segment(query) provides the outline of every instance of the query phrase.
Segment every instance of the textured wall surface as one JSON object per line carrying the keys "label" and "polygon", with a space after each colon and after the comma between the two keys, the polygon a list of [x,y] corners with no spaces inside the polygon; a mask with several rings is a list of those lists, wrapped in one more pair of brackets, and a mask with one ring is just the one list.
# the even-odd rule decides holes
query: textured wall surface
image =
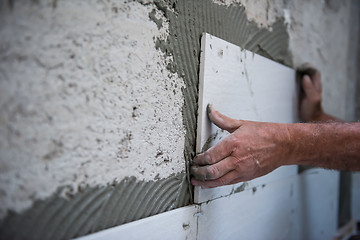
{"label": "textured wall surface", "polygon": [[155,23],[148,18],[153,6],[145,6],[135,2],[125,4],[121,0],[113,3],[94,1],[79,2],[67,1],[58,1],[56,6],[43,0],[39,3],[16,1],[12,10],[2,9],[1,20],[1,80],[0,84],[1,120],[1,173],[0,182],[1,187],[2,217],[5,209],[20,210],[30,207],[32,200],[47,197],[56,191],[59,186],[65,186],[74,191],[80,186],[104,184],[132,175],[141,180],[154,180],[167,177],[174,173],[184,172],[185,167],[183,154],[184,138],[184,130],[181,112],[183,101],[181,90],[184,86],[183,80],[166,69],[167,60],[160,51],[155,49],[154,38],[166,38],[167,26],[158,29]]}
{"label": "textured wall surface", "polygon": [[318,1],[313,1],[307,0],[303,1],[279,0],[256,1],[248,0],[215,0],[215,2],[228,6],[234,3],[240,3],[244,5],[246,9],[246,13],[250,20],[254,20],[259,26],[265,27],[271,29],[274,22],[279,18],[283,18],[288,25],[287,31],[289,35],[289,47],[292,54],[292,65],[295,69],[306,62],[311,63],[321,71],[323,83],[323,104],[326,111],[340,118],[351,121],[355,120],[354,111],[355,89],[357,78],[359,35],[359,6],[357,1],[338,1],[334,0]]}
{"label": "textured wall surface", "polygon": [[[182,115],[183,99],[182,94],[183,80],[165,68],[171,59],[155,48],[155,39],[166,39],[168,26],[165,20],[159,28],[149,17],[149,13],[161,20],[162,14],[153,4],[143,5],[137,2],[65,1],[15,1],[13,5],[1,4],[0,99],[0,162],[1,166],[0,185],[1,217],[5,219],[0,231],[7,238],[36,238],[45,234],[45,238],[68,238],[151,215],[185,205],[189,202],[189,191],[185,176],[184,145],[185,132]],[[126,177],[133,177],[131,181],[125,181]],[[117,202],[116,211],[112,207]],[[108,221],[102,221],[108,215]],[[23,229],[20,235],[18,227]]]}
{"label": "textured wall surface", "polygon": [[[357,36],[351,26],[351,2],[321,1],[229,1],[215,0],[124,1],[108,0],[98,1],[42,0],[34,1],[17,0],[13,1],[0,1],[0,199],[0,235],[9,238],[60,239],[78,236],[186,205],[192,201],[186,173],[188,160],[194,157],[197,102],[197,89],[201,33],[206,32],[293,67],[297,67],[304,62],[311,62],[322,71],[325,109],[338,117],[353,119],[356,67],[353,52]],[[17,231],[20,226],[24,231]]]}

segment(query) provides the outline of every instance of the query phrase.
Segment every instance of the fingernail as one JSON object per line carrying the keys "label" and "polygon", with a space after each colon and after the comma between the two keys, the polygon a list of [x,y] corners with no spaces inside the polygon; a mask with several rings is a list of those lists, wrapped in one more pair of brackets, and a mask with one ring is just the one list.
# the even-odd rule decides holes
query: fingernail
{"label": "fingernail", "polygon": [[193,166],[191,167],[190,168],[190,174],[195,175],[196,175],[196,173],[198,169],[197,167]]}
{"label": "fingernail", "polygon": [[207,106],[207,114],[210,114],[212,110],[213,105],[209,103]]}
{"label": "fingernail", "polygon": [[198,156],[197,154],[193,159],[190,160],[190,164],[192,165],[196,164]]}
{"label": "fingernail", "polygon": [[201,174],[198,172],[199,168],[194,166],[193,166],[191,167],[190,168],[190,173],[194,178],[195,179],[200,181],[204,181],[205,180],[205,176]]}

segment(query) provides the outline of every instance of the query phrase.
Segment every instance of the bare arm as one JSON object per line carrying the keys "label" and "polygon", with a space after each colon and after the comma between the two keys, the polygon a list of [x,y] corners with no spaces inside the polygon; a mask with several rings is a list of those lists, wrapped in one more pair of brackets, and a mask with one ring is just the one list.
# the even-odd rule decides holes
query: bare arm
{"label": "bare arm", "polygon": [[293,145],[293,152],[289,157],[288,164],[300,164],[339,170],[354,171],[360,171],[360,123],[326,123],[324,124],[292,124],[289,130],[292,137],[291,141]]}
{"label": "bare arm", "polygon": [[232,133],[218,144],[195,158],[191,170],[193,177],[192,181],[193,185],[197,185],[205,187],[215,187],[250,180],[264,175],[283,165],[303,164],[332,169],[360,171],[360,123],[317,123],[310,124],[306,123],[292,124],[266,123],[238,120],[228,118],[212,108],[209,114],[211,121],[219,127]]}

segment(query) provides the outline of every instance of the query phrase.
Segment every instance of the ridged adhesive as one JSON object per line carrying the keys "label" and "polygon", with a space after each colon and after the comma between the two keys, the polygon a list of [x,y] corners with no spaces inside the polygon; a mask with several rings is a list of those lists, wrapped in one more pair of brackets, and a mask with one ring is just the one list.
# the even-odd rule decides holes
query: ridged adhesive
{"label": "ridged adhesive", "polygon": [[137,181],[134,177],[124,179],[119,183],[115,183],[106,187],[87,188],[82,192],[76,194],[68,199],[56,196],[42,201],[36,201],[33,207],[21,214],[9,213],[0,226],[0,233],[1,239],[68,239],[80,236],[125,223],[177,208],[186,205],[189,201],[189,196],[187,193],[186,175],[184,173],[154,182]]}
{"label": "ridged adhesive", "polygon": [[[189,174],[182,173],[171,177],[153,182],[138,181],[134,178],[127,178],[120,182],[104,187],[89,187],[68,199],[64,199],[57,194],[47,200],[36,201],[33,207],[21,214],[11,213],[3,220],[0,226],[0,239],[67,239],[87,234],[187,205],[191,202],[192,188],[189,182]],[[196,128],[200,47],[201,33],[206,32],[249,50],[287,65],[291,65],[291,56],[288,50],[288,43],[289,37],[284,23],[281,19],[272,26],[272,31],[265,29],[259,29],[255,23],[248,21],[244,8],[238,5],[222,6],[214,3],[210,0],[177,0],[162,1],[154,1],[157,8],[168,18],[170,35],[166,41],[156,39],[156,47],[162,50],[165,54],[173,56],[174,61],[167,68],[176,73],[184,79],[186,86],[183,90],[184,101],[183,116],[186,133],[184,153],[188,170],[190,160],[195,156]],[[162,25],[151,13],[150,17],[158,26]]]}
{"label": "ridged adhesive", "polygon": [[[157,40],[156,46],[166,54],[173,56],[174,62],[168,66],[169,70],[176,72],[183,77],[186,86],[183,90],[184,101],[183,114],[183,120],[186,131],[185,146],[184,153],[188,170],[190,160],[194,157],[195,153],[196,139],[196,124],[198,104],[198,87],[200,56],[200,41],[202,33],[206,32],[246,49],[287,65],[292,65],[291,55],[288,49],[289,37],[283,20],[278,20],[272,27],[271,31],[265,28],[259,29],[254,22],[248,21],[244,7],[238,5],[224,6],[213,3],[211,0],[173,0],[166,3],[163,1],[155,1],[156,5],[170,21],[169,28],[170,34],[167,41]],[[189,183],[190,192],[192,190]]]}

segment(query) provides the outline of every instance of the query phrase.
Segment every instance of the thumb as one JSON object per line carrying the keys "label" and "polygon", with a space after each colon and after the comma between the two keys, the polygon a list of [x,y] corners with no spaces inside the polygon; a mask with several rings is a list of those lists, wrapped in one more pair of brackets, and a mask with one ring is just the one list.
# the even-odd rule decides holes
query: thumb
{"label": "thumb", "polygon": [[314,86],[309,76],[304,74],[302,83],[303,87],[304,91],[305,91],[305,95],[307,96],[311,95],[311,94],[314,90]]}
{"label": "thumb", "polygon": [[216,110],[212,104],[208,104],[207,108],[208,116],[211,122],[212,122],[217,126],[222,129],[227,131],[231,133],[238,129],[242,124],[242,122],[243,121],[230,118],[220,113]]}

